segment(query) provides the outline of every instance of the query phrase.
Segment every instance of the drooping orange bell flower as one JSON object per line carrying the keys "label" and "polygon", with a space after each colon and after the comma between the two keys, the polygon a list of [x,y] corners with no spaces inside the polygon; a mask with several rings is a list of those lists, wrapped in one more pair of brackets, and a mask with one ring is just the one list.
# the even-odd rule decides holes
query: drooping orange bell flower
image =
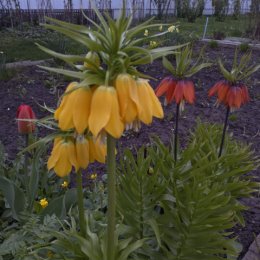
{"label": "drooping orange bell flower", "polygon": [[223,80],[218,82],[210,89],[208,93],[209,97],[214,96],[212,95],[217,94],[218,99],[217,101],[218,103],[222,103],[233,110],[242,107],[240,106],[246,103],[250,100],[247,87],[245,85],[241,84],[232,84],[227,81]]}
{"label": "drooping orange bell flower", "polygon": [[[36,118],[35,114],[32,109],[29,105],[28,105],[23,104],[19,106],[17,110],[16,117],[18,120],[18,132],[21,134],[27,134],[31,133],[35,131],[35,123],[33,122],[27,121],[27,120],[31,120]],[[27,119],[26,120],[22,120],[25,119]]]}
{"label": "drooping orange bell flower", "polygon": [[164,78],[156,89],[155,91],[157,96],[159,97],[163,95],[164,94],[166,94],[166,104],[169,104],[173,102],[174,99],[177,104],[179,104],[183,101],[187,101],[188,103],[193,104],[195,100],[195,94],[194,85],[192,81],[188,80],[175,80],[173,77],[169,76],[165,78]]}

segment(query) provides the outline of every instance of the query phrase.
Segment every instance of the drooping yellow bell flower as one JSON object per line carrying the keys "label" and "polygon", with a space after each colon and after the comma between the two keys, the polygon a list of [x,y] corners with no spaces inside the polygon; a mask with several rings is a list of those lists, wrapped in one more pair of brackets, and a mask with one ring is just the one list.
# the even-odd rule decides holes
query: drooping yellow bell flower
{"label": "drooping yellow bell flower", "polygon": [[72,100],[71,96],[74,92],[73,89],[77,87],[78,83],[76,82],[71,82],[68,86],[63,97],[59,106],[56,110],[54,114],[54,118],[59,121],[59,127],[63,130],[73,128],[72,113],[71,104],[71,100]]}
{"label": "drooping yellow bell flower", "polygon": [[87,137],[83,135],[77,135],[76,142],[76,156],[78,164],[79,167],[85,169],[87,168],[88,164],[94,162],[94,161],[98,161],[102,163],[105,163],[105,159],[107,151],[106,146],[106,145],[101,142],[100,139],[94,140],[90,137]]}
{"label": "drooping yellow bell flower", "polygon": [[76,147],[77,161],[80,168],[86,169],[90,161],[89,159],[90,155],[89,156],[90,151],[89,146],[89,142],[85,136],[83,135],[78,135],[76,139]]}
{"label": "drooping yellow bell flower", "polygon": [[101,142],[101,141],[99,138],[95,140],[91,139],[89,141],[89,146],[90,152],[89,156],[90,162],[92,162],[97,161],[101,163],[105,163],[105,161],[107,153],[107,148],[105,144]]}
{"label": "drooping yellow bell flower", "polygon": [[[75,128],[78,133],[82,134],[88,126],[88,117],[89,117],[92,94],[91,88],[87,86],[85,87],[81,87],[64,96],[60,106],[55,113],[55,117],[58,121],[60,128],[65,131],[70,129]],[[72,87],[69,86],[65,92],[72,91],[73,87],[77,87],[77,83],[74,83]]]}
{"label": "drooping yellow bell flower", "polygon": [[75,91],[73,108],[73,123],[75,127],[77,132],[80,134],[82,134],[88,126],[88,122],[90,111],[90,109],[92,94],[90,87],[83,87],[81,88],[80,88]]}
{"label": "drooping yellow bell flower", "polygon": [[115,138],[119,138],[122,134],[124,129],[124,125],[121,119],[119,111],[119,106],[117,93],[114,87],[102,85],[97,88],[94,93],[92,98],[89,119],[88,124],[89,122],[89,129],[96,138],[100,133],[103,129],[105,131]]}
{"label": "drooping yellow bell flower", "polygon": [[137,118],[138,114],[138,110],[142,109],[141,108],[139,101],[136,82],[132,77],[132,76],[126,73],[123,73],[118,75],[115,82],[115,86],[117,91],[120,109],[120,114],[124,123],[129,124],[131,124]]}
{"label": "drooping yellow bell flower", "polygon": [[152,88],[146,79],[139,79],[136,81],[138,94],[140,102],[141,108],[139,111],[138,118],[141,121],[146,124],[151,124],[152,122],[152,117],[163,118],[164,115],[162,107],[160,102],[156,96],[153,89]]}
{"label": "drooping yellow bell flower", "polygon": [[49,170],[53,168],[55,172],[59,177],[63,177],[68,175],[71,171],[73,165],[76,171],[78,170],[78,164],[76,158],[76,151],[75,146],[73,141],[69,139],[66,140],[61,138],[56,138],[54,142],[54,146],[50,157],[49,157],[47,165]]}

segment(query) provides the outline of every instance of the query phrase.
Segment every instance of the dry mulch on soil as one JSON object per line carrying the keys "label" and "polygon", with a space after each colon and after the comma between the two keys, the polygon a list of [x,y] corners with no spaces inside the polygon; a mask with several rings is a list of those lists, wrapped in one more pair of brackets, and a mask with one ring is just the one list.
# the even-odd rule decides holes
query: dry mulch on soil
{"label": "dry mulch on soil", "polygon": [[[22,144],[21,139],[18,134],[15,120],[16,110],[20,104],[25,103],[32,106],[38,118],[40,118],[49,114],[35,103],[44,104],[55,109],[58,99],[68,82],[56,77],[36,67],[28,67],[19,71],[15,77],[7,81],[0,82],[1,87],[0,92],[0,120],[2,124],[0,130],[0,140],[4,145],[9,158],[13,159],[18,151],[17,144]],[[203,121],[215,123],[222,123],[225,116],[225,108],[221,106],[217,108],[214,105],[216,98],[208,99],[207,94],[208,89],[217,81],[222,78],[216,65],[197,74],[193,79],[196,84],[196,102],[194,106],[186,105],[185,110],[180,119],[180,134],[181,142],[184,143],[188,138],[189,130],[193,128],[198,117]],[[260,148],[260,115],[259,111],[260,105],[260,93],[259,89],[260,79],[260,70],[253,75],[248,85],[251,99],[250,103],[244,106],[233,114],[232,119],[229,124],[229,133],[232,132],[235,138],[251,145],[258,156]],[[165,118],[162,120],[155,120],[151,126],[143,126],[139,133],[129,133],[120,139],[120,144],[124,147],[140,146],[149,143],[149,138],[151,134],[155,134],[159,136],[164,143],[168,143],[170,138],[173,134],[174,128],[174,122],[175,104],[165,107]],[[260,233],[260,197],[258,196],[248,199],[244,199],[243,202],[250,207],[244,214],[246,224],[245,227],[239,227],[235,228],[235,232],[238,236],[238,240],[243,244],[243,251],[239,259],[244,255],[255,236]],[[234,48],[230,47],[211,49],[207,46],[205,56],[210,62],[216,62],[218,57],[224,58],[224,63],[231,66],[234,53]],[[168,74],[163,68],[160,61],[155,61],[153,64],[140,68],[140,70],[160,80]],[[252,59],[254,63],[260,63],[260,50],[253,50],[252,55]],[[90,172],[94,170],[100,173],[104,171],[104,167],[95,165],[90,168]],[[43,137],[47,132],[40,128],[38,135]],[[56,85],[56,90],[52,95],[50,86]],[[197,43],[194,50],[199,51],[202,45]],[[260,170],[254,172],[260,182]],[[159,83],[151,80],[151,84],[155,87]]]}

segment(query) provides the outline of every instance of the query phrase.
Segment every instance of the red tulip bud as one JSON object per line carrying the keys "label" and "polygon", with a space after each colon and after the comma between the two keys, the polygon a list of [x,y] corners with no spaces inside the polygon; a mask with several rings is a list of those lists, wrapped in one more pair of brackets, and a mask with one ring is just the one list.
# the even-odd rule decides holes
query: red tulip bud
{"label": "red tulip bud", "polygon": [[18,120],[18,132],[22,134],[28,134],[34,132],[35,128],[35,124],[34,122],[24,121],[20,119],[36,119],[35,114],[32,109],[29,105],[28,105],[23,104],[19,106],[17,110],[16,117]]}

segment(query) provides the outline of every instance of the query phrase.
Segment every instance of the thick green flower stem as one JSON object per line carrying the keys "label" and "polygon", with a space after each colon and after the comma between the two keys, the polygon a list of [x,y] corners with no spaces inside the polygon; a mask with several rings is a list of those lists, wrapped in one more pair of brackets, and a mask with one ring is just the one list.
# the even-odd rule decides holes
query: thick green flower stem
{"label": "thick green flower stem", "polygon": [[178,130],[179,114],[180,104],[176,104],[176,111],[175,126],[175,134],[174,138],[175,136],[174,145],[174,155],[175,165],[177,161],[177,153],[178,137]]}
{"label": "thick green flower stem", "polygon": [[107,260],[114,260],[115,252],[115,228],[116,200],[116,157],[115,155],[116,141],[113,137],[108,134],[107,137],[107,162],[108,184],[108,216],[107,237]]}
{"label": "thick green flower stem", "polygon": [[85,237],[86,226],[84,212],[84,203],[83,192],[82,175],[82,171],[80,170],[76,173],[77,191],[78,209],[79,213],[79,217],[80,231],[82,236]]}
{"label": "thick green flower stem", "polygon": [[222,154],[224,143],[225,139],[225,135],[228,122],[229,115],[230,111],[230,107],[228,105],[227,108],[225,120],[223,130],[221,143],[219,152],[218,156],[219,158]]}

